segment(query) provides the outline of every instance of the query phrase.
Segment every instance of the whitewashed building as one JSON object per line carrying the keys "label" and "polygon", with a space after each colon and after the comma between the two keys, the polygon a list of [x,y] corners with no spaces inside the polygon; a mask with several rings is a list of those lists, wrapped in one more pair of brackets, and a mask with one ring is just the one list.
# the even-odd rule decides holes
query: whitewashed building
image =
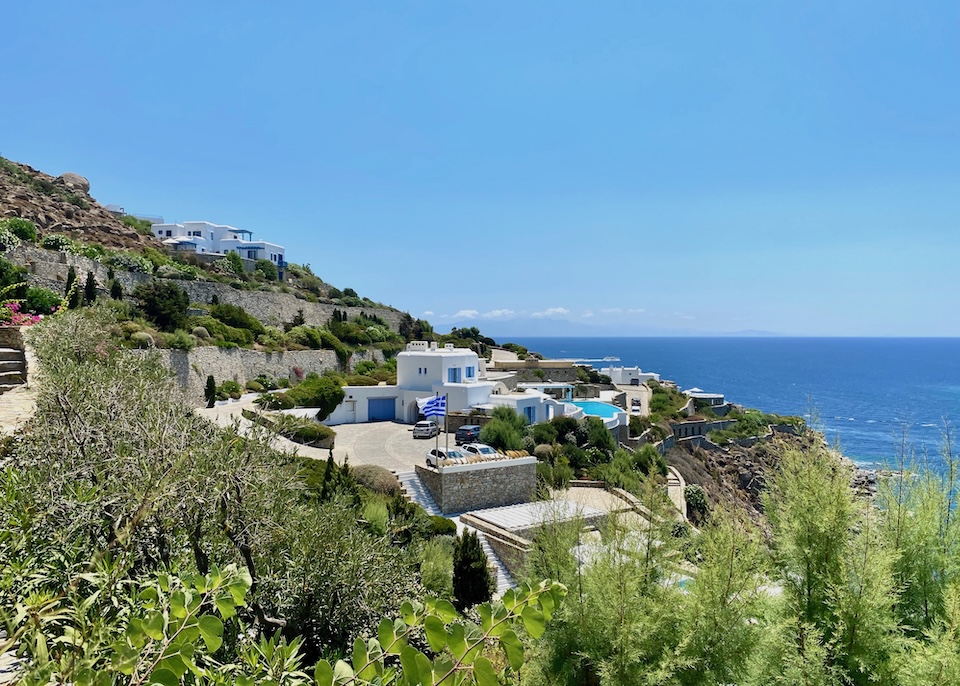
{"label": "whitewashed building", "polygon": [[660,375],[652,372],[644,372],[638,367],[624,367],[605,367],[600,369],[600,374],[609,376],[613,384],[618,385],[631,385],[635,386],[643,384],[650,380],[660,381]]}
{"label": "whitewashed building", "polygon": [[286,265],[284,246],[260,240],[253,240],[253,235],[251,231],[230,226],[215,224],[205,221],[190,221],[181,223],[159,223],[152,226],[153,233],[162,243],[172,249],[205,254],[215,254],[224,255],[230,252],[236,252],[242,258],[250,260],[264,259],[272,262],[277,266],[281,279]]}
{"label": "whitewashed building", "polygon": [[414,424],[420,417],[417,398],[447,395],[447,412],[468,411],[475,408],[489,410],[498,405],[509,406],[532,422],[546,421],[556,414],[562,414],[563,404],[540,392],[503,393],[503,384],[485,378],[485,363],[474,351],[447,344],[440,348],[435,342],[417,341],[408,344],[406,350],[397,355],[397,385],[349,386],[344,388],[345,399],[323,423],[330,425],[376,421],[399,421]]}

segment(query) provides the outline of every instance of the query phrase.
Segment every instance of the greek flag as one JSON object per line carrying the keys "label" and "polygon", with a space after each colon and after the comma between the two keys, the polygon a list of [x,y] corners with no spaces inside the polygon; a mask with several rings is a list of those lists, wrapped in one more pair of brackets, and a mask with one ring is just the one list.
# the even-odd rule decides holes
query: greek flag
{"label": "greek flag", "polygon": [[420,412],[426,417],[431,417],[444,416],[446,413],[446,396],[440,396],[438,397],[418,398],[417,402]]}

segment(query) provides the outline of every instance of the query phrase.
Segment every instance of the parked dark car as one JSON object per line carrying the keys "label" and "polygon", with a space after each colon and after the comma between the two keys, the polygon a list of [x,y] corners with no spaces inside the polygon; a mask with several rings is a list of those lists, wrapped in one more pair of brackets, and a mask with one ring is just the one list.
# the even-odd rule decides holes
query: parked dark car
{"label": "parked dark car", "polygon": [[477,425],[464,425],[457,430],[455,436],[455,442],[457,445],[461,445],[465,443],[472,443],[479,440],[481,426]]}

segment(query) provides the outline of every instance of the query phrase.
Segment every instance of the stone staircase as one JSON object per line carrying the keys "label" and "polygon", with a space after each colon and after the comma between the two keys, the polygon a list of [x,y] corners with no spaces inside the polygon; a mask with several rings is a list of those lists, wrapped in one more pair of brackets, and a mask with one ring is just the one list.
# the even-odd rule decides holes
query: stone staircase
{"label": "stone staircase", "polygon": [[0,348],[0,394],[22,385],[26,382],[27,372],[27,365],[24,351],[16,348]]}
{"label": "stone staircase", "polygon": [[429,515],[442,516],[440,509],[433,497],[424,485],[418,476],[415,471],[395,472],[394,473],[400,483],[401,491],[408,500],[421,506]]}
{"label": "stone staircase", "polygon": [[[496,597],[500,597],[508,589],[516,586],[509,572],[489,543],[484,533],[461,522],[459,516],[454,516],[449,518],[456,523],[458,535],[466,531],[472,531],[476,533],[494,574],[496,582]],[[400,483],[401,491],[408,500],[419,505],[430,515],[443,516],[435,500],[414,471],[395,472],[394,473]]]}

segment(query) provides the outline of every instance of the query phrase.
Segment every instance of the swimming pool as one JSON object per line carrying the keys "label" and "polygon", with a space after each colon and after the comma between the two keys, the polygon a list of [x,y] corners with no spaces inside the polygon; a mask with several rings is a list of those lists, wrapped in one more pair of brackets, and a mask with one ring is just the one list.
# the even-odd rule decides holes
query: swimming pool
{"label": "swimming pool", "polygon": [[586,415],[596,416],[606,419],[615,417],[617,413],[622,413],[626,411],[619,407],[607,403],[596,401],[574,401],[570,403],[582,409]]}

